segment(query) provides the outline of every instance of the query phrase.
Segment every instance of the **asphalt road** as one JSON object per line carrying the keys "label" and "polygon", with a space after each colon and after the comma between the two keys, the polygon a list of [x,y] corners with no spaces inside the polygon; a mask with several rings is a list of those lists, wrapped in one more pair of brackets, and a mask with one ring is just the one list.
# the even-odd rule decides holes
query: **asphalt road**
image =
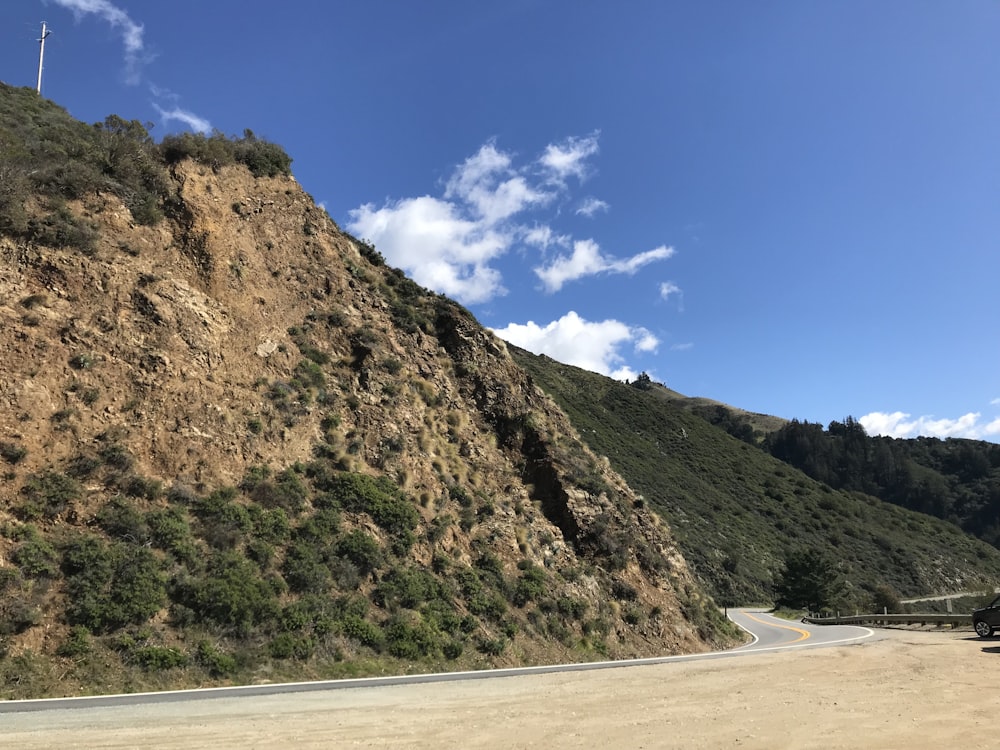
{"label": "asphalt road", "polygon": [[769,614],[766,610],[754,609],[730,609],[728,613],[729,618],[753,637],[754,641],[750,644],[735,650],[723,653],[731,655],[753,651],[785,650],[791,648],[806,648],[839,645],[862,641],[875,636],[875,631],[865,627],[841,625],[814,625],[782,619]]}
{"label": "asphalt road", "polygon": [[150,693],[0,702],[0,714],[13,714],[43,711],[59,711],[199,701],[210,699],[234,698],[399,685],[491,679],[516,676],[598,670],[696,660],[734,658],[743,654],[849,644],[872,638],[876,633],[868,628],[853,626],[819,626],[783,620],[758,609],[730,609],[727,614],[738,625],[749,633],[754,641],[740,648],[726,651],[640,659],[448,673],[231,687]]}

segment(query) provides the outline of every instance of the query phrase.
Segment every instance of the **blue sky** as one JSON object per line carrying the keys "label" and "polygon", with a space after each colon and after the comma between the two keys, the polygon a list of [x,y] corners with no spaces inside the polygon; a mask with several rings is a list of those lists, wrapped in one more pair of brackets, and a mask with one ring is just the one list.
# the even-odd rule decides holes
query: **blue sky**
{"label": "blue sky", "polygon": [[35,86],[40,21],[48,21],[43,94],[87,122],[112,114],[155,123],[154,137],[188,128],[240,133],[247,127],[287,148],[298,180],[342,227],[367,240],[419,282],[455,297],[507,340],[622,379],[644,371],[682,393],[714,398],[746,409],[823,423],[853,415],[873,434],[963,436],[1000,440],[1000,251],[1000,5],[992,0],[773,1],[563,0],[371,0],[367,2],[216,0],[6,0],[0,8],[0,79],[15,85]]}

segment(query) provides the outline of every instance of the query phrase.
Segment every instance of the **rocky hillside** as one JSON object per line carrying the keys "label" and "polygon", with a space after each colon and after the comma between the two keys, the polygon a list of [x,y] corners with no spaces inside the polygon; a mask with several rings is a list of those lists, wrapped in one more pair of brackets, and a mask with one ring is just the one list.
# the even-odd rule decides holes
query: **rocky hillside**
{"label": "rocky hillside", "polygon": [[[12,216],[0,240],[0,694],[9,697],[502,665],[688,652],[728,645],[738,640],[692,576],[667,529],[612,469],[583,444],[564,415],[510,358],[505,346],[455,303],[416,286],[369,247],[342,233],[290,176],[219,158],[221,137],[154,145],[135,122],[85,126],[24,90],[1,88],[0,167],[24,193],[0,195],[0,211]],[[62,190],[37,182],[39,141],[78,138],[79,171],[98,163],[101,178],[85,190]],[[142,201],[122,173],[141,165]],[[11,118],[30,109],[35,127]]]}

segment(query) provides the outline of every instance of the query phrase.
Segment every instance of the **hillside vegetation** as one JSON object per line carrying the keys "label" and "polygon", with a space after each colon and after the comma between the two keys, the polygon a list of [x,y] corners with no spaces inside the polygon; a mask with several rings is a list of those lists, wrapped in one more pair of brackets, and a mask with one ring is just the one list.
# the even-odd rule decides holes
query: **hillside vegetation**
{"label": "hillside vegetation", "polygon": [[748,443],[735,438],[649,388],[634,387],[510,347],[515,360],[531,374],[536,383],[558,402],[592,450],[609,458],[612,466],[669,523],[690,566],[721,602],[773,602],[774,585],[789,555],[806,548],[836,562],[843,584],[838,604],[844,609],[869,608],[879,588],[887,586],[906,597],[951,590],[974,590],[994,583],[1000,568],[1000,552],[941,520],[887,503],[862,493],[831,488]]}
{"label": "hillside vegetation", "polygon": [[669,530],[612,468],[581,441],[564,414],[531,383],[500,342],[458,305],[413,283],[369,246],[344,234],[287,173],[290,161],[281,149],[246,133],[240,138],[184,136],[153,143],[143,125],[113,116],[96,125],[81,124],[31,91],[1,86],[0,97],[0,508],[0,698],[60,695],[686,653],[731,645],[741,640],[691,573]]}
{"label": "hillside vegetation", "polygon": [[860,423],[848,416],[843,422],[834,421],[825,430],[820,424],[792,421],[769,435],[762,445],[773,455],[813,477],[836,488],[865,492],[897,505],[944,519],[995,546],[1000,546],[1000,445],[976,440],[928,438],[898,439],[868,436]]}

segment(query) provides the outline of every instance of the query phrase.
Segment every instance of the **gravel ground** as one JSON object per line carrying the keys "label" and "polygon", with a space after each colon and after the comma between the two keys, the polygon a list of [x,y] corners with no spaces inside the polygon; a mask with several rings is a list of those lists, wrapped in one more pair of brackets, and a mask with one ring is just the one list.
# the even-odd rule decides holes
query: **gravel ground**
{"label": "gravel ground", "polygon": [[687,662],[599,671],[409,686],[400,686],[129,707],[14,714],[0,716],[4,746],[14,748],[262,748],[528,748],[599,747],[660,748],[924,748],[961,747],[965,750],[996,747],[997,674],[1000,642],[981,641],[968,631],[893,631],[863,645],[760,654],[730,659]]}

